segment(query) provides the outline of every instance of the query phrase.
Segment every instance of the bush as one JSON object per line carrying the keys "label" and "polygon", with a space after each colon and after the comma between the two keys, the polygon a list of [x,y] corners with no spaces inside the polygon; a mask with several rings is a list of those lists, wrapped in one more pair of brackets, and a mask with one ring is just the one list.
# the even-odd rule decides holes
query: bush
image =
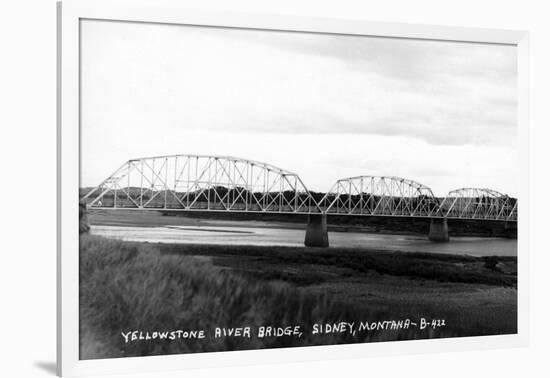
{"label": "bush", "polygon": [[484,267],[491,270],[496,270],[496,265],[497,265],[499,261],[497,256],[488,256],[483,259],[485,260]]}

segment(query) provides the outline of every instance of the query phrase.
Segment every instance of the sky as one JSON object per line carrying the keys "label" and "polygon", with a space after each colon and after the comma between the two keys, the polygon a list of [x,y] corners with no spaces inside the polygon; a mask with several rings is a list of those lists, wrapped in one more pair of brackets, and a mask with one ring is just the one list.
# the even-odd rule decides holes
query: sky
{"label": "sky", "polygon": [[298,174],[310,191],[328,191],[338,178],[362,175],[380,175],[405,177],[428,185],[437,196],[462,187],[488,187],[510,195],[518,194],[517,83],[517,54],[515,46],[342,35],[84,20],[81,28],[81,186],[96,186],[127,160],[142,157],[175,154],[229,155],[268,163]]}

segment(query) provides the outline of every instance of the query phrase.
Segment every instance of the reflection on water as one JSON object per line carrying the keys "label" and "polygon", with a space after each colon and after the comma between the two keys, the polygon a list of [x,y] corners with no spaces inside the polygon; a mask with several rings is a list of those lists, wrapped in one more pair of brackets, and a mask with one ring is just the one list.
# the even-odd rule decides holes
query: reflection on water
{"label": "reflection on water", "polygon": [[[131,227],[125,226],[91,226],[91,234],[131,241],[162,243],[216,244],[235,245],[254,245],[303,246],[305,230],[295,229],[255,227],[231,227],[227,226],[219,227],[209,225],[208,227],[194,226]],[[517,256],[517,240],[497,238],[463,237],[453,237],[450,243],[434,243],[427,240],[427,236],[375,234],[354,232],[329,232],[329,239],[331,247],[355,247],[413,252],[428,252],[458,254],[466,254],[478,256],[494,255],[509,256]]]}

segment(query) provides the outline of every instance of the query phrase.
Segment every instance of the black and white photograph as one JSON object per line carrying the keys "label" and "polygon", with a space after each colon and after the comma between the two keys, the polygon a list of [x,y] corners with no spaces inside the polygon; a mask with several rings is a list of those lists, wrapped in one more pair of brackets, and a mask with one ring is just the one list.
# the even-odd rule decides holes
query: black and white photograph
{"label": "black and white photograph", "polygon": [[518,334],[518,215],[521,174],[518,119],[518,53],[516,45],[296,31],[80,19],[79,303],[79,360],[250,350]]}

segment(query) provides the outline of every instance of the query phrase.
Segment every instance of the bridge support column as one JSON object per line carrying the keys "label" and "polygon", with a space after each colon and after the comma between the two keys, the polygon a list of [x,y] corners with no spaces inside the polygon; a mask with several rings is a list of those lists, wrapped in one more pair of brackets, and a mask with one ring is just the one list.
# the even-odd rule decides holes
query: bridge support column
{"label": "bridge support column", "polygon": [[308,217],[308,221],[305,238],[304,245],[310,247],[328,247],[329,245],[327,226],[327,218],[326,214],[310,214]]}
{"label": "bridge support column", "polygon": [[432,218],[430,223],[429,236],[429,240],[435,242],[449,242],[449,235],[448,228],[447,219],[443,218]]}
{"label": "bridge support column", "polygon": [[88,221],[86,205],[85,203],[79,203],[79,234],[88,233],[90,229],[90,227]]}

